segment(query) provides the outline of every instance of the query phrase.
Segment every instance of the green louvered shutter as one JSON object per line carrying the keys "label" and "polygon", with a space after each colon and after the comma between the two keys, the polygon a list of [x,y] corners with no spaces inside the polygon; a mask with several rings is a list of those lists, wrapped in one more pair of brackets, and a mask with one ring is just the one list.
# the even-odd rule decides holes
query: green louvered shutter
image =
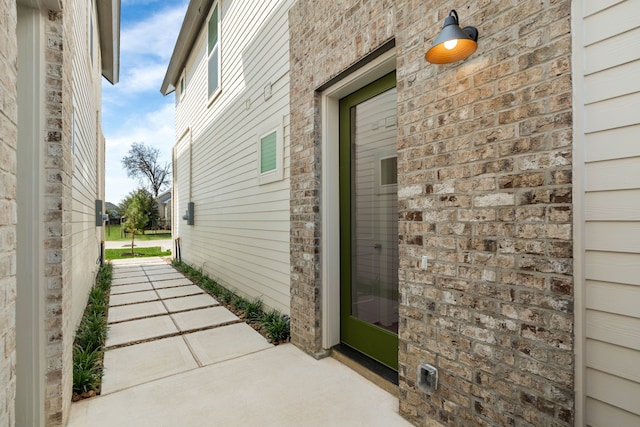
{"label": "green louvered shutter", "polygon": [[275,131],[261,138],[261,164],[260,172],[263,174],[275,170],[277,166],[276,150],[277,144],[276,132]]}

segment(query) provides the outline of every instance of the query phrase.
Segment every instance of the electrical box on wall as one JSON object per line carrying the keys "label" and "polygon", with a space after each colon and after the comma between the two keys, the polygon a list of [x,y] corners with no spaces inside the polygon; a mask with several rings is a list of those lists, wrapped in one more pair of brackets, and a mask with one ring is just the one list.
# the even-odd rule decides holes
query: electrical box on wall
{"label": "electrical box on wall", "polygon": [[438,373],[437,368],[431,365],[427,364],[423,364],[418,367],[417,382],[418,388],[424,392],[428,394],[433,394],[437,389],[438,377]]}
{"label": "electrical box on wall", "polygon": [[95,223],[96,227],[101,227],[103,224],[104,219],[103,218],[103,204],[102,200],[96,199],[95,202]]}
{"label": "electrical box on wall", "polygon": [[187,221],[187,225],[194,225],[194,202],[188,202],[186,211],[182,218]]}

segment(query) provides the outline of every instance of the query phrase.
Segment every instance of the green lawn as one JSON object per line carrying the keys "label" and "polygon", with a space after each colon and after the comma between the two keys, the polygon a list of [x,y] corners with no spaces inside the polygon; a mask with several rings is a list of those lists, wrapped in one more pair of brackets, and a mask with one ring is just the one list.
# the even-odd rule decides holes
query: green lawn
{"label": "green lawn", "polygon": [[[138,248],[134,248],[134,253],[136,258],[141,257],[166,256],[171,256],[171,250],[163,251],[161,247],[157,246],[158,247]],[[105,249],[105,260],[128,259],[132,259],[130,246],[129,248],[115,249]]]}
{"label": "green lawn", "polygon": [[[122,233],[120,225],[104,225],[105,241],[131,241],[131,237],[129,233]],[[153,240],[162,240],[171,239],[171,230],[146,230],[144,234],[136,234],[135,239],[144,241]]]}

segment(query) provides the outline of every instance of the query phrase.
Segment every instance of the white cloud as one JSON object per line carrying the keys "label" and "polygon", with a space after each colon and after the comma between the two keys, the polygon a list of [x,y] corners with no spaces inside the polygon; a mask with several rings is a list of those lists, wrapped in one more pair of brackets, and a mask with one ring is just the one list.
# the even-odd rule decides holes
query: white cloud
{"label": "white cloud", "polygon": [[121,83],[117,87],[119,92],[130,93],[149,91],[158,92],[165,74],[166,72],[166,64],[148,64],[144,66],[128,67],[125,72],[125,75],[121,77]]}
{"label": "white cloud", "polygon": [[157,11],[145,19],[136,23],[131,28],[126,28],[121,31],[121,54],[126,57],[130,54],[148,56],[153,56],[168,61],[171,55],[186,11],[186,2],[180,2],[179,4]]}

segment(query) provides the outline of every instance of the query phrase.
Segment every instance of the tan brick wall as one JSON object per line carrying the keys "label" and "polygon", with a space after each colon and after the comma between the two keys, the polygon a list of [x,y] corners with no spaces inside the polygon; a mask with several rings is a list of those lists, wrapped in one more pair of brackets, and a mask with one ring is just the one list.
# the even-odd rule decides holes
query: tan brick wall
{"label": "tan brick wall", "polygon": [[17,18],[16,5],[13,0],[0,0],[0,71],[0,426],[15,426],[16,358],[15,343],[16,329],[15,325],[16,313],[16,223],[17,219],[16,188],[17,99],[17,45],[16,30]]}
{"label": "tan brick wall", "polygon": [[[319,351],[321,334],[319,262],[320,227],[319,208],[320,174],[320,107],[314,90],[391,37],[396,38],[398,105],[398,190],[400,217],[400,336],[399,369],[401,413],[416,425],[454,425],[569,426],[573,419],[573,318],[571,160],[570,0],[542,2],[480,1],[462,5],[449,1],[402,0],[340,2],[298,1],[290,12],[291,50],[291,158],[292,342],[310,352]],[[450,9],[458,6],[461,24],[479,27],[479,50],[465,62],[439,66],[428,64],[423,57]],[[427,396],[415,386],[417,365],[427,362],[438,367],[441,383],[435,395]],[[419,270],[421,255],[431,258],[428,271]]]}
{"label": "tan brick wall", "polygon": [[[291,65],[291,218],[290,248],[291,252],[291,334],[293,343],[313,354],[321,351],[321,338],[320,319],[321,311],[319,250],[320,246],[320,172],[321,166],[319,100],[314,90],[361,58],[392,39],[395,19],[394,0],[357,2],[355,6],[348,2],[298,1],[290,11]],[[309,27],[308,22],[313,22],[315,26]]]}
{"label": "tan brick wall", "polygon": [[46,181],[44,195],[46,202],[44,225],[48,232],[44,241],[46,290],[45,327],[46,340],[45,416],[47,426],[65,425],[70,403],[72,378],[72,344],[74,332],[71,323],[71,223],[72,208],[71,204],[72,154],[71,149],[72,87],[71,83],[73,46],[71,27],[73,23],[71,9],[58,12],[49,11],[45,34],[47,41],[45,55],[47,74],[45,86],[47,99],[45,112],[46,116],[45,173]]}

